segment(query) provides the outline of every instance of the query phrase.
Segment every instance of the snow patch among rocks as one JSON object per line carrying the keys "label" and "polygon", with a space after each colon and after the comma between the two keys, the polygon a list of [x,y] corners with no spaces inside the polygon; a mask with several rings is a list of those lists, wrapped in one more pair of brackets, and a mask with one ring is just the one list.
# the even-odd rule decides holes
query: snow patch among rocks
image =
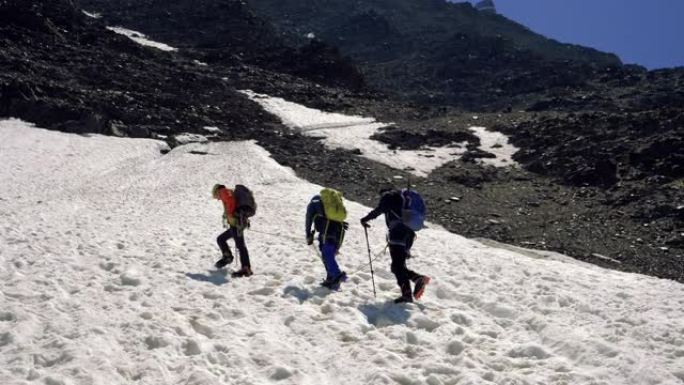
{"label": "snow patch among rocks", "polygon": [[[393,124],[378,122],[373,118],[326,112],[304,106],[284,99],[256,93],[249,90],[240,91],[268,111],[277,116],[286,126],[303,134],[323,139],[325,146],[334,149],[359,150],[362,156],[400,170],[409,171],[415,175],[424,177],[437,168],[451,161],[459,159],[467,150],[464,144],[455,143],[451,146],[439,147],[425,146],[418,150],[391,150],[387,144],[371,139],[380,129]],[[494,154],[495,158],[477,159],[482,163],[498,167],[515,166],[512,156],[518,149],[509,144],[507,137],[501,133],[488,131],[482,127],[469,128],[480,138],[482,150]]]}
{"label": "snow patch among rocks", "polygon": [[209,141],[207,137],[203,135],[190,133],[182,133],[184,134],[175,135],[174,137],[175,141],[179,144],[200,143],[205,143]]}
{"label": "snow patch among rocks", "polygon": [[478,161],[484,164],[499,167],[504,167],[518,164],[512,159],[513,156],[519,149],[510,144],[508,137],[500,132],[490,131],[483,127],[475,127],[477,126],[468,128],[481,139],[479,148],[484,151],[495,155],[495,158],[479,158]]}
{"label": "snow patch among rocks", "polygon": [[112,27],[108,26],[107,29],[119,34],[126,36],[137,43],[141,45],[150,47],[169,52],[173,51],[177,51],[177,48],[172,47],[166,44],[158,42],[151,40],[145,35],[139,32],[132,30],[120,27]]}
{"label": "snow patch among rocks", "polygon": [[87,16],[91,18],[97,19],[101,18],[101,14],[97,13],[93,13],[83,10],[82,12]]}
{"label": "snow patch among rocks", "polygon": [[418,176],[426,176],[435,169],[448,162],[459,158],[467,150],[457,147],[431,147],[427,146],[419,150],[391,150],[387,144],[370,139],[379,129],[393,124],[379,122],[372,118],[326,112],[306,107],[302,105],[248,90],[240,91],[260,105],[267,111],[277,116],[287,126],[306,135],[323,138],[324,145],[333,149],[359,150],[362,156],[397,169],[409,171]]}

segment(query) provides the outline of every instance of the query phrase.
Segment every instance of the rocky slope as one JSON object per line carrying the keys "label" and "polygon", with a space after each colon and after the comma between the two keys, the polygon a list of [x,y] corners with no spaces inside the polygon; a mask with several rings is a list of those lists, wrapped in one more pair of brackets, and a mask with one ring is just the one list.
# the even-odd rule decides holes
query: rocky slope
{"label": "rocky slope", "polygon": [[[265,92],[277,93],[285,88],[288,92],[315,93],[322,96],[339,94],[339,90],[326,88],[290,75],[268,69],[278,65],[289,68],[288,48],[281,45],[277,54],[287,58],[280,62],[263,57],[280,43],[275,37],[252,50],[251,59],[238,59],[211,66],[199,62],[197,51],[166,52],[139,45],[126,37],[107,30],[105,20],[88,17],[69,0],[29,2],[2,0],[0,8],[0,115],[23,118],[51,128],[74,132],[92,132],[143,137],[167,136],[181,132],[203,132],[204,126],[216,126],[223,129],[222,137],[253,137],[253,131],[261,131],[277,122],[244,97],[235,92],[235,88],[258,88]],[[341,59],[325,47],[312,47],[303,55],[300,68],[306,68],[311,78],[324,76],[331,82],[349,83],[350,89],[360,86],[358,73],[337,70]],[[252,15],[232,13],[232,20],[243,20],[246,26],[253,20]],[[240,36],[224,42],[227,47],[240,43]]]}
{"label": "rocky slope", "polygon": [[533,104],[537,99],[556,93],[564,93],[566,89],[583,87],[607,66],[620,66],[620,61],[616,56],[591,49],[557,42],[534,33],[528,29],[499,15],[478,11],[467,3],[454,4],[442,1],[382,0],[358,1],[336,0],[327,1],[275,0],[249,0],[257,11],[266,16],[294,43],[301,43],[305,35],[312,33],[324,41],[340,47],[341,52],[356,59],[370,84],[379,89],[415,101],[456,105],[469,109],[503,109],[509,106]]}
{"label": "rocky slope", "polygon": [[340,56],[336,48],[317,41],[309,41],[296,48],[287,45],[269,22],[258,16],[241,0],[166,1],[162,0],[126,0],[113,2],[105,0],[78,0],[78,4],[85,9],[102,15],[103,19],[111,25],[121,25],[144,33],[154,39],[164,42],[194,55],[197,59],[212,65],[226,65],[247,64],[281,73],[286,73],[305,78],[324,84],[354,89],[364,88],[363,78],[350,61]]}

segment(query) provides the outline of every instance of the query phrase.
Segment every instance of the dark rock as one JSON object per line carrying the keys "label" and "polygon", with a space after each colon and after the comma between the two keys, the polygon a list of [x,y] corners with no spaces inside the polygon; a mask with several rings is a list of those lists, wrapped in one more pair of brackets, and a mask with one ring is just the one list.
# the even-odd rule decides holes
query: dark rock
{"label": "dark rock", "polygon": [[379,133],[372,136],[372,139],[387,143],[393,149],[415,150],[425,146],[442,147],[464,142],[479,144],[479,138],[469,130],[457,131],[453,131],[435,130],[431,129],[425,130],[420,128],[409,131],[396,126],[391,126],[384,129]]}

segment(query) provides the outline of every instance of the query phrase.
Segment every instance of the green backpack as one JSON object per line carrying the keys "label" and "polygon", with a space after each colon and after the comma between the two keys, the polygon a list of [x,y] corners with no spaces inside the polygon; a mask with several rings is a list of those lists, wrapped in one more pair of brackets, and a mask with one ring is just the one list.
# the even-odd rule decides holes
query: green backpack
{"label": "green backpack", "polygon": [[326,218],[329,220],[339,222],[344,222],[347,216],[347,213],[343,203],[343,198],[342,193],[336,190],[328,188],[324,188],[320,193],[321,201],[323,205]]}

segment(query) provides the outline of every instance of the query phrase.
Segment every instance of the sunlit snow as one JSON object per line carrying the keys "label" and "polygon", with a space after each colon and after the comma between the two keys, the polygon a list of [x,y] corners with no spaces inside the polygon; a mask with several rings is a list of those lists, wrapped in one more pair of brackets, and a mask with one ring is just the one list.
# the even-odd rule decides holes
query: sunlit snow
{"label": "sunlit snow", "polygon": [[213,126],[206,126],[202,128],[204,129],[203,130],[213,133],[220,133],[221,131],[221,129],[217,127]]}
{"label": "sunlit snow", "polygon": [[[205,385],[228,384],[594,384],[598,385],[681,384],[684,378],[684,286],[672,281],[612,271],[547,254],[474,241],[435,228],[420,231],[409,266],[434,278],[420,303],[396,306],[390,300],[399,294],[386,255],[381,253],[386,236],[381,219],[374,221],[370,235],[378,297],[373,298],[365,239],[357,220],[370,209],[348,201],[350,230],[337,260],[350,277],[338,293],[317,286],[325,273],[316,253],[304,241],[303,219],[308,199],[320,189],[275,162],[264,149],[251,142],[188,144],[162,155],[163,141],[66,134],[38,129],[17,120],[0,121],[0,299],[0,384],[180,384]],[[212,184],[220,182],[230,186],[239,183],[252,187],[260,207],[246,236],[255,276],[236,280],[209,269],[218,256],[214,238],[221,230],[221,205],[209,197]]]}
{"label": "sunlit snow", "polygon": [[124,28],[120,27],[108,27],[106,28],[114,32],[128,37],[132,40],[141,45],[146,46],[152,47],[164,51],[176,51],[177,49],[166,44],[150,40],[147,36],[139,32]]}
{"label": "sunlit snow", "polygon": [[188,133],[183,133],[181,134],[175,135],[174,138],[179,144],[184,144],[196,142],[206,142],[209,140],[206,136],[198,134]]}
{"label": "sunlit snow", "polygon": [[97,19],[101,18],[101,14],[97,13],[93,13],[83,10],[82,12],[87,16],[91,18],[93,18]]}
{"label": "sunlit snow", "polygon": [[478,136],[480,140],[480,149],[487,152],[494,154],[496,158],[481,158],[480,161],[486,164],[498,167],[503,167],[515,164],[512,157],[519,149],[509,143],[509,140],[507,136],[499,132],[489,131],[484,127],[470,127],[474,134]]}
{"label": "sunlit snow", "polygon": [[[323,142],[330,148],[340,148],[352,150],[360,150],[362,156],[401,170],[408,170],[419,176],[426,176],[435,169],[451,161],[459,159],[466,151],[466,142],[453,144],[445,147],[433,147],[427,146],[419,150],[392,150],[384,143],[371,139],[379,130],[392,124],[378,122],[372,118],[320,111],[279,98],[244,90],[243,93],[261,105],[264,109],[280,118],[285,125],[306,135],[323,138]],[[498,158],[483,160],[484,163],[496,166],[505,166],[514,164],[510,157],[516,150],[508,144],[507,138],[503,134],[486,131],[475,126],[472,131],[482,139],[482,150],[495,154]],[[503,148],[498,148],[500,144],[504,144]]]}

